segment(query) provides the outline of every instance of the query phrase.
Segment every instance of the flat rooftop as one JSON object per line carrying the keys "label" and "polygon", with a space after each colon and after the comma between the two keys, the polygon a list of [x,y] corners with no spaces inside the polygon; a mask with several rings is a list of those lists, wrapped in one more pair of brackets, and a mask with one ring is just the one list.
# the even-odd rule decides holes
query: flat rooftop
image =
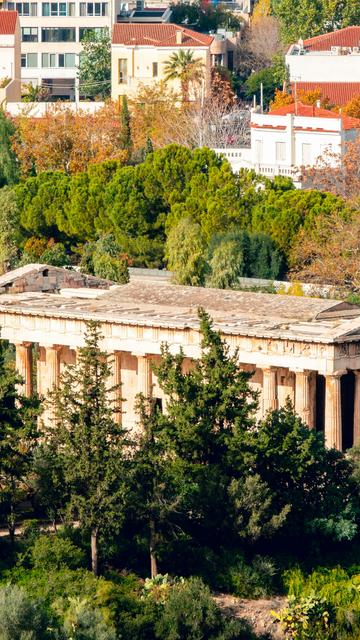
{"label": "flat rooftop", "polygon": [[56,317],[87,320],[92,319],[110,323],[175,328],[198,327],[197,308],[204,307],[213,319],[215,327],[227,334],[287,339],[303,341],[327,343],[360,340],[360,307],[336,300],[225,290],[174,285],[162,280],[157,281],[139,277],[125,285],[114,286],[110,290],[64,289],[59,294],[31,292],[14,294],[5,294],[0,297],[0,313],[5,313],[47,317]]}

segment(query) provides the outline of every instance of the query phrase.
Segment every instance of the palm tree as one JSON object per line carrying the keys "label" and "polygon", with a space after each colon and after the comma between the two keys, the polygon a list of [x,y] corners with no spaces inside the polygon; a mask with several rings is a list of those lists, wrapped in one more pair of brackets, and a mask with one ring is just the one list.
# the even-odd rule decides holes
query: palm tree
{"label": "palm tree", "polygon": [[169,60],[165,62],[165,81],[174,80],[179,80],[180,82],[183,101],[188,103],[189,99],[189,88],[191,83],[198,84],[204,79],[204,66],[203,62],[200,58],[195,59],[193,51],[181,49],[178,53],[174,53],[170,56]]}

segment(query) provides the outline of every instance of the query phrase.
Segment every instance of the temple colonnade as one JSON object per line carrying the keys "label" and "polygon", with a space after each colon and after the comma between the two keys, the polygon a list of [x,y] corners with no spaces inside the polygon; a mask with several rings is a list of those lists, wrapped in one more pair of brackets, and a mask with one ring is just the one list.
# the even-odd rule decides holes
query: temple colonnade
{"label": "temple colonnade", "polygon": [[[343,431],[344,401],[341,381],[348,378],[348,370],[341,370],[331,373],[299,368],[289,368],[240,362],[240,367],[253,373],[250,385],[259,393],[259,407],[257,418],[262,418],[268,410],[277,409],[283,407],[288,397],[292,401],[296,412],[310,427],[324,430],[326,443],[341,450],[343,446]],[[142,352],[110,351],[113,374],[109,384],[113,386],[121,384],[121,389],[117,391],[119,411],[118,416],[125,428],[134,428],[137,420],[135,405],[137,394],[152,395],[164,409],[166,400],[152,369],[152,363],[158,363],[161,355]],[[76,349],[63,345],[41,345],[25,342],[14,342],[16,351],[16,366],[24,381],[22,392],[29,397],[33,390],[46,397],[51,390],[59,384],[59,379],[65,365],[76,363]],[[351,412],[352,443],[360,443],[360,371],[352,371],[351,376],[351,407],[346,406],[347,417]],[[184,369],[191,367],[193,359],[185,358]],[[51,419],[50,409],[45,409],[44,420]],[[36,353],[38,362],[33,361]]]}

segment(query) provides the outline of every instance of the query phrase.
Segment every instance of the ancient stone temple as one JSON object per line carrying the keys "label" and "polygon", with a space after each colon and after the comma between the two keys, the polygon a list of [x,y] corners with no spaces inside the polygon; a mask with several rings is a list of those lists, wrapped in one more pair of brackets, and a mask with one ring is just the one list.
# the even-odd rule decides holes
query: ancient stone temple
{"label": "ancient stone temple", "polygon": [[202,306],[210,313],[217,328],[233,350],[238,349],[239,367],[253,372],[251,385],[259,392],[259,418],[267,411],[283,406],[289,396],[296,411],[310,427],[325,431],[326,444],[342,449],[360,441],[360,306],[332,300],[178,286],[144,277],[137,278],[126,285],[112,286],[109,282],[44,265],[30,265],[0,277],[0,316],[1,338],[15,344],[17,368],[24,378],[24,392],[30,394],[32,390],[32,360],[35,353],[37,358],[36,382],[39,393],[45,395],[58,382],[65,363],[75,363],[77,350],[83,343],[86,320],[97,319],[104,335],[103,348],[112,354],[114,383],[122,383],[122,422],[127,429],[136,426],[134,406],[137,393],[152,394],[165,409],[166,402],[150,363],[159,361],[161,344],[166,341],[174,354],[182,347],[185,357],[184,366],[189,369],[199,354],[200,340],[197,307]]}

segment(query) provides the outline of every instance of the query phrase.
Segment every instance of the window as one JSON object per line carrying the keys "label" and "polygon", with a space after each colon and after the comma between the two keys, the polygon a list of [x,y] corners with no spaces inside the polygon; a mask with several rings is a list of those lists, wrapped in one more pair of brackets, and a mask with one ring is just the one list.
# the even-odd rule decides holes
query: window
{"label": "window", "polygon": [[47,3],[42,3],[42,16],[57,16],[61,17],[70,16],[75,16],[75,2],[68,3],[64,2],[57,3],[51,3],[45,2]]}
{"label": "window", "polygon": [[157,62],[153,62],[152,65],[152,75],[153,77],[157,77],[158,75],[158,64]]}
{"label": "window", "polygon": [[36,53],[28,53],[26,54],[22,54],[21,57],[21,67],[24,68],[36,68],[38,65],[38,54]]}
{"label": "window", "polygon": [[126,84],[127,82],[127,59],[119,59],[118,62],[118,80],[119,84]]}
{"label": "window", "polygon": [[64,67],[69,68],[75,68],[75,53],[56,54],[50,53],[42,53],[42,68],[62,68]]}
{"label": "window", "polygon": [[233,71],[234,69],[234,52],[232,51],[228,51],[227,54],[227,66],[230,71]]}
{"label": "window", "polygon": [[14,10],[18,11],[19,15],[22,16],[37,16],[37,3],[17,3],[9,2],[8,5],[8,10]]}
{"label": "window", "polygon": [[86,28],[81,28],[79,29],[79,33],[80,41],[81,41],[90,36],[95,36],[104,37],[108,35],[108,28],[106,27],[84,27]]}
{"label": "window", "polygon": [[22,41],[25,42],[38,42],[38,28],[36,27],[23,27],[21,31],[22,31]]}
{"label": "window", "polygon": [[303,143],[302,146],[302,165],[306,166],[310,165],[312,160],[311,155],[311,153],[312,145],[308,143]]}
{"label": "window", "polygon": [[46,27],[48,28],[42,28],[42,42],[76,42],[76,32],[75,28],[52,28]]}
{"label": "window", "polygon": [[80,15],[83,16],[96,16],[94,17],[107,16],[108,14],[108,2],[80,2]]}
{"label": "window", "polygon": [[276,151],[276,161],[279,162],[284,162],[286,159],[286,143],[284,142],[277,142],[275,143]]}

